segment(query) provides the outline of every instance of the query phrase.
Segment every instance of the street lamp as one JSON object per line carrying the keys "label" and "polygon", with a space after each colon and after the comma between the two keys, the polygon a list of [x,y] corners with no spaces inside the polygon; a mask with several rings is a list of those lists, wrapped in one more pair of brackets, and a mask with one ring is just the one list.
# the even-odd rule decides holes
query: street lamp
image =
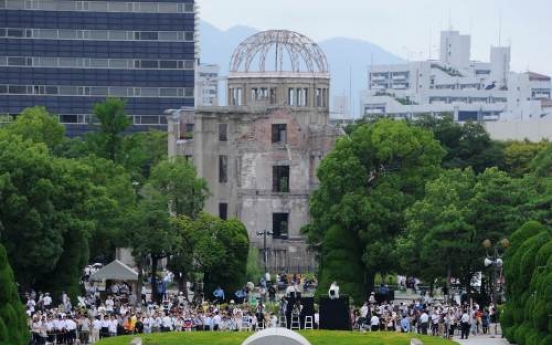
{"label": "street lamp", "polygon": [[[491,240],[487,239],[482,242],[483,247],[487,250],[487,255],[484,261],[485,267],[493,266],[493,270],[491,272],[491,282],[490,286],[491,290],[491,303],[496,305],[498,301],[498,295],[497,286],[502,283],[502,272],[503,260],[501,259],[501,255],[499,251],[499,247],[505,249],[509,247],[509,240],[505,238],[493,244]],[[489,255],[489,249],[493,248],[493,253]],[[498,275],[498,279],[501,281],[496,280]]]}
{"label": "street lamp", "polygon": [[264,267],[265,275],[268,271],[267,266],[267,235],[273,235],[273,232],[272,232],[268,230],[264,230],[262,231],[258,231],[255,233],[259,236],[263,236],[263,255]]}

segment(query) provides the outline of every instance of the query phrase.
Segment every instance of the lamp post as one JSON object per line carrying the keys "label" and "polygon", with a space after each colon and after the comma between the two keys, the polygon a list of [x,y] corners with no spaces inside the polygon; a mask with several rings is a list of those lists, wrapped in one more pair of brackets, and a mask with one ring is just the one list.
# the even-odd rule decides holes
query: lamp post
{"label": "lamp post", "polygon": [[[498,292],[497,288],[500,283],[501,285],[502,277],[502,269],[503,261],[501,258],[501,254],[499,251],[500,246],[503,250],[509,247],[509,240],[505,238],[493,244],[491,240],[489,239],[484,240],[482,244],[487,251],[487,255],[484,261],[485,267],[493,266],[493,269],[491,271],[491,281],[490,285],[491,291],[491,303],[496,305],[498,301]],[[491,248],[493,249],[492,255],[488,253]],[[497,280],[500,279],[500,282]]]}
{"label": "lamp post", "polygon": [[273,235],[273,232],[272,232],[268,230],[264,230],[262,231],[258,231],[255,233],[259,236],[263,236],[263,255],[264,267],[265,275],[268,271],[267,264],[267,235]]}

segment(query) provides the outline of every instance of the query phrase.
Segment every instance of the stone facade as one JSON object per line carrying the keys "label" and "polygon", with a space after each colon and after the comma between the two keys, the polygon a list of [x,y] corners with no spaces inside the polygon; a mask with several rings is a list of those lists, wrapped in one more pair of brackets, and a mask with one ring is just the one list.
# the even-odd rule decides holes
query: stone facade
{"label": "stone facade", "polygon": [[[308,252],[301,228],[309,222],[309,197],[318,185],[315,173],[322,157],[330,151],[341,132],[338,128],[329,124],[329,75],[327,71],[317,72],[242,72],[230,72],[228,79],[228,107],[200,107],[195,110],[193,136],[181,135],[184,121],[189,123],[190,113],[181,114],[181,125],[174,124],[171,137],[180,139],[169,143],[178,155],[192,156],[199,175],[207,180],[212,196],[206,201],[205,211],[223,218],[235,217],[241,220],[247,228],[251,242],[264,249],[265,239],[262,233],[266,233],[267,263],[270,271],[304,272],[315,268],[314,256]],[[174,131],[180,131],[178,137]]]}

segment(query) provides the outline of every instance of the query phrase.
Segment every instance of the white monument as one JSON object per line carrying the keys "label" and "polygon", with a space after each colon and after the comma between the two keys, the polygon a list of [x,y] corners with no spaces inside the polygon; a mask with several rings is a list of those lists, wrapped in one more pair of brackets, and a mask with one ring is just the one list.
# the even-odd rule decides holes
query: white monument
{"label": "white monument", "polygon": [[241,345],[311,345],[309,341],[305,338],[299,334],[286,328],[282,327],[276,327],[274,328],[268,328],[252,335],[245,340]]}

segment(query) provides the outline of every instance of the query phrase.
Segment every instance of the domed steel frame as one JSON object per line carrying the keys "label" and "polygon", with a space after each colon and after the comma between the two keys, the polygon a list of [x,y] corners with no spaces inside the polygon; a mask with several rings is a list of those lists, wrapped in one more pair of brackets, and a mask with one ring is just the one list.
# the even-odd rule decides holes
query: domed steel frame
{"label": "domed steel frame", "polygon": [[[296,32],[285,30],[270,30],[268,31],[260,32],[246,39],[235,49],[231,60],[230,71],[235,73],[244,72],[268,72],[266,66],[267,54],[271,51],[275,52],[276,59],[275,66],[276,71],[282,72],[285,58],[284,54],[287,52],[287,56],[291,65],[291,72],[328,73],[328,66],[327,59],[317,43],[305,36]],[[255,71],[251,71],[251,65],[258,57],[259,69]],[[301,71],[301,66],[306,67],[306,71]]]}

